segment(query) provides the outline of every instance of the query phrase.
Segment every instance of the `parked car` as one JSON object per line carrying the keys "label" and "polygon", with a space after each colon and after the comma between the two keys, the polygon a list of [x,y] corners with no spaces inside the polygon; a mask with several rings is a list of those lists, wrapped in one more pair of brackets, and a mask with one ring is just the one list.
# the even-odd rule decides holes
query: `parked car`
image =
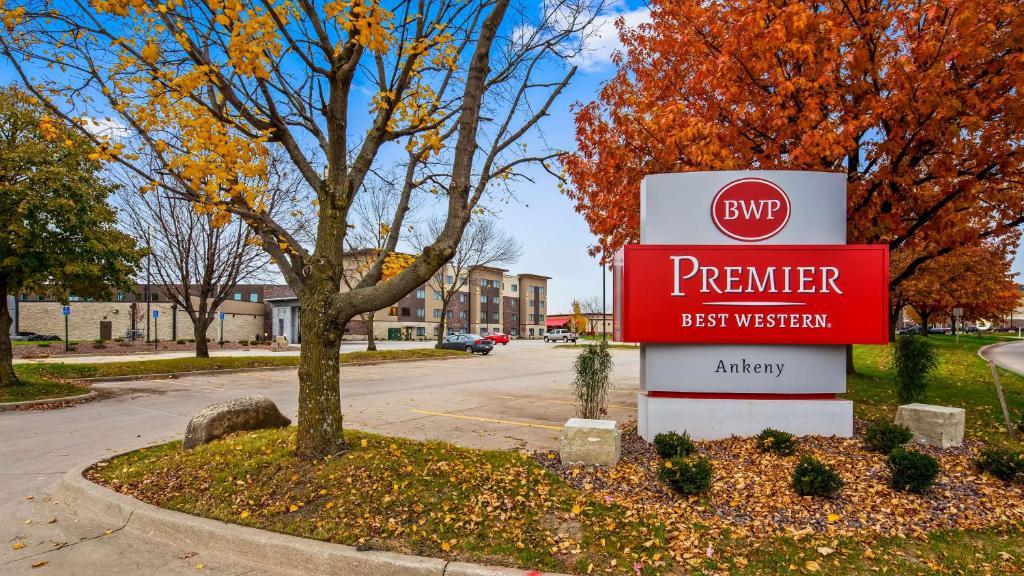
{"label": "parked car", "polygon": [[31,337],[37,334],[33,332],[17,332],[13,337],[12,335],[12,340],[17,341],[28,341]]}
{"label": "parked car", "polygon": [[60,341],[61,337],[54,335],[45,335],[35,334],[35,335],[28,337],[27,340],[32,341]]}
{"label": "parked car", "polygon": [[486,356],[493,349],[494,343],[490,340],[476,334],[453,334],[444,338],[441,344],[440,348],[445,349],[462,350],[473,353],[479,353]]}
{"label": "parked car", "polygon": [[544,342],[556,341],[567,342],[576,342],[578,338],[577,334],[566,329],[556,329],[550,330],[543,337]]}
{"label": "parked car", "polygon": [[902,335],[906,335],[921,334],[922,330],[920,326],[912,326],[897,330],[897,334]]}
{"label": "parked car", "polygon": [[486,339],[491,341],[495,344],[499,344],[506,345],[509,343],[510,339],[509,335],[501,332],[491,332],[485,336]]}
{"label": "parked car", "polygon": [[931,327],[927,330],[929,334],[949,334],[953,331],[948,327]]}

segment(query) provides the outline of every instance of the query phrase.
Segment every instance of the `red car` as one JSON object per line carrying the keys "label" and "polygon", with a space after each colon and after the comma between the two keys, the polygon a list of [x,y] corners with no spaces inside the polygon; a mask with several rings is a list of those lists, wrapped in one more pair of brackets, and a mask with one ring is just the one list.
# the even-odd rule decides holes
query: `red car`
{"label": "red car", "polygon": [[497,344],[507,345],[510,341],[510,337],[506,334],[499,332],[493,332],[485,336],[486,339],[491,341]]}

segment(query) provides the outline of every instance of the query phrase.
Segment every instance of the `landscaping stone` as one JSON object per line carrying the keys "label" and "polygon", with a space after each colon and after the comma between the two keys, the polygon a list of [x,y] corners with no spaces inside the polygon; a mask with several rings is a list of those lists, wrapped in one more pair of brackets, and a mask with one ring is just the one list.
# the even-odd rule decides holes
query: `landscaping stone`
{"label": "landscaping stone", "polygon": [[561,436],[560,453],[561,461],[566,464],[579,464],[613,466],[618,463],[621,453],[621,441],[620,432],[615,421],[573,418],[568,420],[562,430]]}
{"label": "landscaping stone", "polygon": [[899,406],[895,422],[910,429],[914,436],[913,442],[940,448],[946,448],[959,445],[963,442],[965,423],[965,410],[960,408],[914,403],[906,405]]}
{"label": "landscaping stone", "polygon": [[283,428],[291,424],[290,419],[284,416],[271,399],[263,396],[247,396],[241,398],[209,406],[192,418],[187,426],[182,446],[186,451],[234,432],[272,428]]}

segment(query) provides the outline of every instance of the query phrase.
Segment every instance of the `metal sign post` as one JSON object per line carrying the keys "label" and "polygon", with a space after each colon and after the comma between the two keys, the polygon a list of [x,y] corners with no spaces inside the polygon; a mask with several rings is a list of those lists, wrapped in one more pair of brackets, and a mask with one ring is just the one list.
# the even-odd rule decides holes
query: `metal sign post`
{"label": "metal sign post", "polygon": [[219,344],[223,347],[224,333],[224,324],[225,314],[223,311],[219,313],[220,331]]}
{"label": "metal sign post", "polygon": [[158,324],[159,310],[152,310],[152,315],[154,323],[154,340],[153,338],[154,346],[154,350],[158,349],[158,344],[159,340],[158,335]]}
{"label": "metal sign post", "polygon": [[1005,399],[1002,388],[1000,379],[994,362],[989,361],[989,366],[994,379],[996,389],[998,397],[1004,417],[1008,435],[1011,440],[1015,439],[1015,432],[1012,425]]}
{"label": "metal sign post", "polygon": [[953,329],[956,336],[956,343],[960,342],[959,341],[959,330],[957,330],[957,324],[959,319],[960,328],[964,327],[963,326],[962,318],[963,314],[963,308],[957,307],[953,309]]}
{"label": "metal sign post", "polygon": [[62,315],[64,316],[65,332],[64,344],[65,352],[69,351],[69,338],[68,334],[69,320],[69,316],[71,312],[71,307],[66,305],[62,307]]}

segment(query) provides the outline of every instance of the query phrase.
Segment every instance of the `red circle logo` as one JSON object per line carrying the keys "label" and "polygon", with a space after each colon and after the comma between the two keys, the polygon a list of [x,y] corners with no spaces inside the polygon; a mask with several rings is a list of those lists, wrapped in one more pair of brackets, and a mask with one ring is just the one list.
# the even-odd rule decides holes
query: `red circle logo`
{"label": "red circle logo", "polygon": [[790,202],[784,191],[773,183],[762,179],[752,178],[745,178],[728,183],[717,193],[712,202],[711,215],[715,225],[723,233],[733,239],[748,242],[760,241],[774,236],[786,226],[790,217]]}

